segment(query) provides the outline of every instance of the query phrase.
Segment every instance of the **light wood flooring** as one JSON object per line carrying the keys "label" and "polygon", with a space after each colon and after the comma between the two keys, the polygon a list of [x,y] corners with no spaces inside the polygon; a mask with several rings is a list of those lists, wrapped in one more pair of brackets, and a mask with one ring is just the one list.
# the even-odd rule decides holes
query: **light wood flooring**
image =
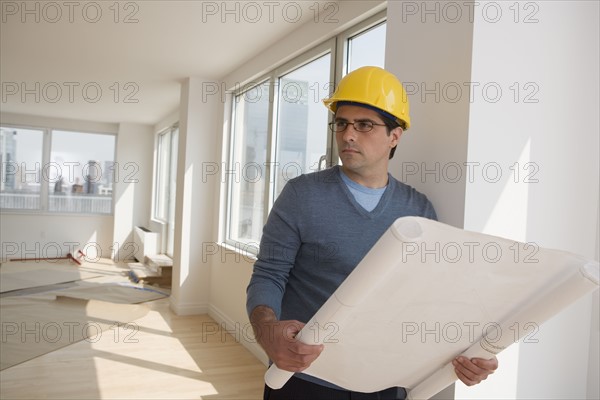
{"label": "light wood flooring", "polygon": [[208,316],[176,316],[169,310],[167,298],[147,303],[152,309],[147,315],[135,322],[136,330],[119,327],[103,332],[92,340],[84,340],[4,370],[0,374],[0,399],[224,399],[262,399],[263,379],[266,367],[230,335],[219,330],[218,324]]}

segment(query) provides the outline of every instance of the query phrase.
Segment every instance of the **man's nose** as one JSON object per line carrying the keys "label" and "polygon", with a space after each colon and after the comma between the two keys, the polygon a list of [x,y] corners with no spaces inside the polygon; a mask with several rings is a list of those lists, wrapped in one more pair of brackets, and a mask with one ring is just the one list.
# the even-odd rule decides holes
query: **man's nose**
{"label": "man's nose", "polygon": [[354,125],[349,123],[343,133],[343,139],[345,142],[354,141],[356,140],[356,137],[358,132],[355,130]]}

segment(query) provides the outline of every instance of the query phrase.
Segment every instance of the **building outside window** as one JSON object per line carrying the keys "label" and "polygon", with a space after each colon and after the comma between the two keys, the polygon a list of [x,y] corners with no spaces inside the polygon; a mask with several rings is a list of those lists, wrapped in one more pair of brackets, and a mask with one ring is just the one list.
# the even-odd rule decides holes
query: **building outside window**
{"label": "building outside window", "polygon": [[37,210],[41,209],[41,184],[42,152],[44,136],[44,131],[40,130],[5,127],[0,127],[0,160],[2,172],[0,184],[0,208],[5,209]]}
{"label": "building outside window", "polygon": [[48,183],[49,196],[48,210],[56,212],[103,214],[112,214],[112,199],[113,187],[117,179],[125,177],[119,177],[114,163],[115,136],[111,135],[62,131],[54,130],[52,134],[51,153],[49,166]]}
{"label": "building outside window", "polygon": [[114,158],[116,141],[114,135],[44,129],[37,129],[3,126],[0,130],[0,159],[2,171],[0,186],[0,206],[1,210],[93,214],[113,214],[113,186],[119,177]]}

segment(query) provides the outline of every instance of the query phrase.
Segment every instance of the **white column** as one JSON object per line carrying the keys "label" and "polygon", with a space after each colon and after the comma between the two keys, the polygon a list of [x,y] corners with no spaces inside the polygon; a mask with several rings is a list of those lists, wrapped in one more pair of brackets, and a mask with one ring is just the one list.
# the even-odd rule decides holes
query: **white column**
{"label": "white column", "polygon": [[207,245],[217,242],[213,232],[214,215],[218,212],[218,205],[215,201],[215,194],[219,189],[217,179],[208,179],[205,172],[213,170],[215,165],[219,165],[220,155],[217,149],[217,136],[223,133],[219,128],[220,114],[219,103],[221,96],[211,95],[207,88],[214,89],[215,83],[193,77],[187,79],[182,85],[180,109],[179,142],[175,222],[176,226],[171,307],[176,313],[182,315],[207,313],[209,304],[210,270],[206,257],[201,256]]}

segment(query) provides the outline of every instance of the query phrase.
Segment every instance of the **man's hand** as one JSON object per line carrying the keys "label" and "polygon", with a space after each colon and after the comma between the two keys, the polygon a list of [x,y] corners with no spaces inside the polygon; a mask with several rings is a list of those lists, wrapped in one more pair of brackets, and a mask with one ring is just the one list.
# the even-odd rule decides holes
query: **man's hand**
{"label": "man's hand", "polygon": [[299,321],[293,320],[278,321],[272,309],[264,306],[258,306],[253,311],[250,318],[256,338],[258,342],[278,368],[293,372],[298,372],[307,368],[320,354],[325,346],[322,345],[308,345],[303,343],[296,339],[296,336],[305,324]]}
{"label": "man's hand", "polygon": [[470,386],[478,384],[485,379],[497,369],[498,365],[498,361],[495,356],[488,360],[480,358],[475,358],[469,359],[460,355],[452,361],[455,368],[455,372],[457,376],[465,385]]}

